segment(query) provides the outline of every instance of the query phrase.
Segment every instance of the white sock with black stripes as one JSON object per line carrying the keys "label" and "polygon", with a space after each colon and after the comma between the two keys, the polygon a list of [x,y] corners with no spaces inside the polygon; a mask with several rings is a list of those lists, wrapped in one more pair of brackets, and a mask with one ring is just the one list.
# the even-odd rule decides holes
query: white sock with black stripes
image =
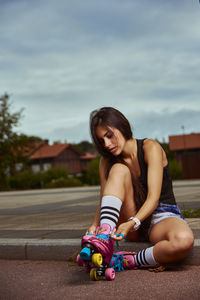
{"label": "white sock with black stripes", "polygon": [[111,232],[113,229],[117,224],[120,213],[121,205],[122,205],[122,201],[118,198],[114,196],[103,196],[101,204],[101,210],[100,221],[100,225],[105,224],[105,223],[110,225],[111,227]]}
{"label": "white sock with black stripes", "polygon": [[149,248],[146,248],[146,249],[139,251],[135,256],[134,254],[135,265],[139,267],[140,266],[155,266],[159,264],[155,261],[155,259],[153,254],[153,250],[154,246],[153,246]]}

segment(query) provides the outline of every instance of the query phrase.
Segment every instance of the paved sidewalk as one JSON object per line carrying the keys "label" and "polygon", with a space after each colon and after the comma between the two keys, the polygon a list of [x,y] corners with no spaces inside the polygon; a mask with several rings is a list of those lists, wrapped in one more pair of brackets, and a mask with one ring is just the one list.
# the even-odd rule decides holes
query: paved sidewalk
{"label": "paved sidewalk", "polygon": [[[76,252],[80,251],[80,239],[46,239],[42,240],[36,239],[0,239],[0,259],[15,259],[42,260],[50,260],[65,261],[70,259]],[[184,260],[184,264],[191,265],[200,265],[200,239],[195,239],[194,246],[189,256]],[[151,244],[147,243],[137,243],[125,241],[121,241],[119,244],[119,249],[115,244],[115,250],[118,251],[122,250],[131,251],[138,251],[147,247]]]}
{"label": "paved sidewalk", "polygon": [[[98,202],[99,187],[86,187],[82,188],[77,188],[30,191],[0,193],[0,259],[18,259],[41,260],[68,260],[73,253],[80,250],[80,239],[86,229],[91,222]],[[200,180],[193,181],[180,181],[174,182],[174,189],[179,206],[193,208],[200,208]],[[194,247],[190,255],[185,261],[186,264],[193,265],[200,265],[200,219],[186,219],[195,234],[195,242]],[[137,251],[149,245],[145,243],[131,243],[123,240],[120,244],[120,249],[131,251]]]}

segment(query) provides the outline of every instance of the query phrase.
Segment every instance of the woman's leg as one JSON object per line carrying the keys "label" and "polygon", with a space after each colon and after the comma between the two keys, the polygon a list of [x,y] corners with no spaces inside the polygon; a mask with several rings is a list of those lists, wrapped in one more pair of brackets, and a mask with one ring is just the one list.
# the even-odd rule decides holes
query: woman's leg
{"label": "woman's leg", "polygon": [[[149,236],[150,241],[156,246],[145,249],[145,253],[146,254],[142,253],[143,257],[145,255],[149,265],[150,263],[155,261],[159,264],[167,263],[180,260],[187,256],[189,252],[192,247],[194,240],[193,234],[191,230],[188,226],[183,220],[176,218],[171,217],[160,222],[153,226]],[[122,223],[127,221],[129,217],[136,215],[136,207],[134,201],[134,193],[132,185],[131,175],[129,169],[125,165],[117,163],[111,169],[103,192],[103,196],[112,195],[120,199],[122,203],[118,224]],[[138,233],[139,232],[135,231],[128,234],[127,238],[134,241],[138,239]],[[138,261],[138,265],[141,263]]]}
{"label": "woman's leg", "polygon": [[91,255],[91,250],[88,251],[88,247],[83,246],[88,243],[92,245],[101,253],[104,258],[104,261],[109,265],[113,255],[114,245],[114,241],[111,237],[112,232],[114,228],[118,225],[119,218],[125,218],[125,222],[130,216],[134,215],[135,209],[133,198],[133,191],[131,179],[131,175],[129,169],[125,165],[121,164],[115,164],[111,169],[102,194],[100,216],[100,225],[97,230],[95,235],[85,235],[82,240],[82,245],[83,249],[81,250],[80,257],[86,261]]}
{"label": "woman's leg", "polygon": [[[111,169],[103,191],[103,196],[114,196],[120,199],[122,202],[119,219],[117,225],[127,221],[128,219],[136,214],[136,207],[134,201],[134,193],[132,183],[131,175],[130,171],[127,166],[124,165],[119,163],[117,163],[113,165]],[[134,240],[138,240],[138,232],[130,232],[127,237],[129,239]]]}
{"label": "woman's leg", "polygon": [[156,261],[160,264],[174,262],[182,259],[186,257],[189,253],[193,245],[194,239],[193,233],[187,224],[182,220],[178,218],[170,217],[154,225],[150,233],[149,238],[152,244],[154,244],[153,254]]}

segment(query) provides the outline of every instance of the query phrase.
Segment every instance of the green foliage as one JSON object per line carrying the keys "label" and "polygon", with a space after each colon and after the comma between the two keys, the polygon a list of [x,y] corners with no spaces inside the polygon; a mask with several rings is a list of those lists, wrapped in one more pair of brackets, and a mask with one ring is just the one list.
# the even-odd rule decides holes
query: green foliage
{"label": "green foliage", "polygon": [[84,171],[82,176],[81,179],[82,182],[89,185],[98,185],[100,184],[99,169],[99,165],[100,157],[97,157],[97,158],[93,160],[90,162],[88,167],[87,170]]}
{"label": "green foliage", "polygon": [[181,211],[181,212],[185,219],[186,218],[200,218],[200,209],[184,209],[182,210]]}
{"label": "green foliage", "polygon": [[[19,177],[15,179],[16,168],[16,164],[20,163],[23,165],[23,169],[26,169],[29,163],[29,159],[27,151],[27,147],[30,146],[30,142],[35,141],[41,141],[42,139],[38,137],[32,136],[27,136],[24,134],[17,134],[15,129],[19,124],[19,122],[22,117],[23,108],[19,112],[12,113],[10,112],[12,103],[10,103],[9,95],[5,94],[0,97],[0,190],[6,190],[11,189],[9,185],[12,181],[12,186],[21,187],[20,178],[23,178],[24,184],[25,187],[29,185],[27,181],[30,176],[33,179],[30,171],[25,170],[19,174]],[[30,183],[31,186],[38,186],[38,184]],[[9,175],[11,177],[9,180]]]}
{"label": "green foliage", "polygon": [[161,143],[160,144],[164,150],[166,154],[168,161],[173,160],[175,157],[175,155],[173,151],[170,151],[169,146],[169,144],[165,142]]}
{"label": "green foliage", "polygon": [[44,172],[37,173],[33,173],[31,169],[28,169],[9,177],[9,179],[8,183],[10,187],[10,189],[15,190],[31,189],[48,188],[69,187],[75,186],[79,186],[83,185],[81,181],[78,178],[74,177],[70,177],[68,176],[68,172],[66,168],[53,168],[49,170]]}
{"label": "green foliage", "polygon": [[37,136],[27,136],[27,137],[30,143],[31,142],[39,142],[43,141],[43,139]]}
{"label": "green foliage", "polygon": [[65,178],[61,177],[61,178],[51,180],[51,182],[46,183],[44,186],[44,188],[52,188],[69,187],[73,187],[82,186],[83,184],[79,179],[75,177],[71,178]]}
{"label": "green foliage", "polygon": [[11,190],[20,190],[33,189],[37,189],[41,188],[41,173],[35,174],[29,169],[30,170],[25,170],[9,177],[9,185]]}
{"label": "green foliage", "polygon": [[89,151],[94,150],[94,148],[93,144],[87,141],[83,141],[78,144],[78,145],[80,149],[84,152],[91,152]]}
{"label": "green foliage", "polygon": [[164,142],[162,143],[160,143],[166,154],[168,160],[170,172],[171,176],[173,180],[177,179],[181,179],[183,178],[182,171],[182,167],[181,163],[177,162],[177,160],[175,158],[175,153],[169,149],[169,144]]}
{"label": "green foliage", "polygon": [[42,185],[44,186],[49,183],[53,181],[59,180],[62,179],[67,179],[68,177],[68,170],[65,168],[52,168],[46,171],[41,173],[41,175]]}
{"label": "green foliage", "polygon": [[169,167],[171,176],[173,180],[178,179],[182,179],[182,165],[175,160],[177,159],[173,159],[169,160]]}
{"label": "green foliage", "polygon": [[83,141],[77,144],[72,144],[73,147],[80,153],[84,154],[86,152],[94,152],[94,148],[95,149],[93,145],[93,144],[88,141]]}
{"label": "green foliage", "polygon": [[18,156],[18,148],[23,145],[24,139],[18,136],[14,129],[17,126],[22,115],[22,110],[11,114],[10,109],[11,105],[9,102],[9,96],[6,94],[0,97],[0,189],[7,187],[7,174],[13,170],[16,162],[19,162],[20,152]]}

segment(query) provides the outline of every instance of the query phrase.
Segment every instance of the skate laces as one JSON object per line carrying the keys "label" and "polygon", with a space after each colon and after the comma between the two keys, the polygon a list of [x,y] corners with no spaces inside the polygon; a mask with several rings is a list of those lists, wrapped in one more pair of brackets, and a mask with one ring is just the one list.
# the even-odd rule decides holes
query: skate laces
{"label": "skate laces", "polygon": [[109,234],[97,234],[95,235],[97,239],[98,238],[100,240],[107,241],[108,243],[109,239]]}
{"label": "skate laces", "polygon": [[123,253],[121,254],[116,254],[114,252],[110,263],[110,267],[114,268],[115,271],[119,272],[124,270],[123,263],[124,259],[123,258]]}

